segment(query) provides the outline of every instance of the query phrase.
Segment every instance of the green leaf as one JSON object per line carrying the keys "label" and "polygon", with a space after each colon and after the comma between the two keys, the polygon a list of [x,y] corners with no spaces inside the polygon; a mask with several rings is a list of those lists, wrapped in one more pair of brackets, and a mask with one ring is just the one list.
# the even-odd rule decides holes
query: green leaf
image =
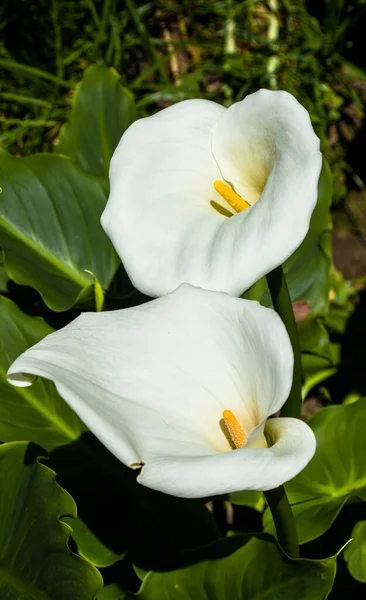
{"label": "green leaf", "polygon": [[307,14],[302,20],[302,29],[305,39],[305,47],[306,47],[315,52],[320,49],[323,43],[323,33],[318,20],[314,17]]}
{"label": "green leaf", "polygon": [[114,564],[120,560],[125,556],[126,553],[118,554],[109,549],[87,526],[79,516],[77,519],[67,517],[62,520],[71,527],[72,531],[71,535],[77,545],[78,553],[87,560],[97,567],[106,567]]}
{"label": "green leaf", "polygon": [[8,289],[8,283],[10,279],[7,273],[3,264],[2,257],[0,251],[0,293],[7,293]]}
{"label": "green leaf", "polygon": [[13,361],[23,352],[53,331],[41,318],[30,317],[21,312],[19,308],[9,300],[0,296],[0,388],[1,400],[0,423],[0,440],[7,442],[21,440],[34,441],[48,450],[77,439],[86,428],[77,416],[62,399],[58,394],[53,383],[45,379],[39,379],[30,387],[15,387],[6,382],[6,373]]}
{"label": "green leaf", "polygon": [[76,506],[71,496],[56,483],[54,471],[37,462],[38,448],[31,444],[16,442],[0,446],[0,502],[1,510],[0,533],[0,597],[4,600],[62,600],[69,598],[75,600],[90,600],[94,598],[102,584],[102,578],[97,570],[81,558],[71,553],[67,546],[70,530],[68,526],[59,521],[60,517],[66,514],[76,516]]}
{"label": "green leaf", "polygon": [[147,571],[175,568],[181,565],[182,555],[191,553],[193,548],[201,547],[220,536],[211,512],[206,507],[203,501],[199,500],[178,498],[155,491],[143,486],[136,481],[136,472],[122,464],[101,445],[90,433],[86,433],[78,441],[56,449],[50,453],[48,464],[57,472],[57,480],[74,498],[78,507],[78,515],[104,546],[118,555],[127,552],[128,559],[135,565]]}
{"label": "green leaf", "polygon": [[264,496],[262,492],[252,491],[241,491],[237,492],[234,492],[229,495],[230,501],[235,505],[243,506],[247,506],[254,509],[258,512],[263,512],[266,504]]}
{"label": "green leaf", "polygon": [[243,544],[239,549],[223,557],[211,556],[217,560],[206,560],[190,567],[166,573],[150,572],[145,579],[137,596],[141,600],[170,600],[175,597],[184,600],[298,600],[322,600],[327,597],[332,587],[336,570],[336,561],[335,557],[320,561],[299,559],[291,560],[283,554],[273,540],[263,537],[253,537],[249,539],[243,536],[237,536],[225,540],[220,544],[222,549],[228,546],[229,540]]}
{"label": "green leaf", "polygon": [[320,318],[308,318],[298,324],[298,328],[301,351],[304,353],[310,353],[324,358],[328,360],[330,366],[334,366],[334,356],[331,349],[329,335]]}
{"label": "green leaf", "polygon": [[70,120],[61,130],[58,152],[68,155],[75,159],[84,170],[95,175],[108,175],[109,164],[113,153],[123,133],[136,118],[136,112],[132,94],[120,84],[118,74],[114,69],[93,65],[85,71],[83,79],[78,87],[73,100],[72,113]]}
{"label": "green leaf", "polygon": [[23,159],[13,157],[0,149],[0,173],[3,190],[0,200],[0,245],[3,249],[5,267],[10,277],[18,284],[30,286],[38,290],[47,305],[54,311],[67,310],[77,302],[94,296],[94,277],[85,271],[90,270],[105,290],[107,289],[120,261],[100,224],[100,217],[106,202],[105,183],[83,172],[69,158],[44,154],[31,156]]}
{"label": "green leaf", "polygon": [[348,568],[352,576],[357,580],[366,584],[366,521],[359,521],[353,529],[351,537],[353,538],[344,551],[344,557],[348,565]]}
{"label": "green leaf", "polygon": [[292,301],[306,300],[310,305],[310,314],[326,314],[329,303],[331,260],[331,233],[332,225],[329,211],[332,197],[332,177],[328,163],[324,161],[318,185],[318,200],[311,219],[309,231],[302,243],[292,256],[284,264],[284,270],[288,284]]}
{"label": "green leaf", "polygon": [[137,597],[124,591],[116,584],[112,584],[103,588],[99,593],[96,600],[131,600]]}
{"label": "green leaf", "polygon": [[330,342],[329,335],[320,317],[306,319],[298,324],[299,339],[302,355],[301,355],[304,380],[302,388],[302,395],[304,399],[313,387],[337,372],[339,364],[339,349],[337,345]]}
{"label": "green leaf", "polygon": [[[353,496],[366,500],[366,476],[364,464],[366,449],[366,398],[355,403],[347,405],[330,406],[319,410],[308,423],[314,432],[317,442],[317,449],[314,457],[303,471],[285,486],[296,522],[300,543],[305,543],[319,537],[331,526],[344,504]],[[267,510],[264,521],[266,530],[274,533],[273,523]]]}

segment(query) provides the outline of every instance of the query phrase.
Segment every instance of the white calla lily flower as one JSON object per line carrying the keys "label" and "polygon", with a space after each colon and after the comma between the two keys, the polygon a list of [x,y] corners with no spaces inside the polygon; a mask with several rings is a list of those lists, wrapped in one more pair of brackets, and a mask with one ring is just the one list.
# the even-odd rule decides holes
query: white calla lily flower
{"label": "white calla lily flower", "polygon": [[[121,461],[132,468],[143,467],[137,481],[148,487],[181,497],[204,497],[241,490],[267,490],[278,486],[299,473],[314,455],[315,439],[310,428],[300,420],[288,418],[266,419],[283,406],[291,387],[293,364],[292,350],[285,327],[276,313],[255,302],[235,298],[219,292],[212,292],[184,284],[171,294],[137,307],[110,312],[83,314],[64,328],[50,335],[20,356],[8,370],[8,381],[17,386],[29,386],[37,375],[53,380],[60,394],[105,446]],[[272,440],[269,448],[266,438]]]}
{"label": "white calla lily flower", "polygon": [[260,90],[227,109],[216,103],[204,100],[187,100],[165,109],[153,116],[136,121],[124,134],[112,158],[110,169],[110,196],[102,218],[102,223],[136,288],[153,297],[164,295],[185,282],[238,296],[264,275],[284,262],[296,249],[304,239],[317,198],[317,184],[321,167],[319,140],[313,130],[308,113],[291,94],[283,91]]}

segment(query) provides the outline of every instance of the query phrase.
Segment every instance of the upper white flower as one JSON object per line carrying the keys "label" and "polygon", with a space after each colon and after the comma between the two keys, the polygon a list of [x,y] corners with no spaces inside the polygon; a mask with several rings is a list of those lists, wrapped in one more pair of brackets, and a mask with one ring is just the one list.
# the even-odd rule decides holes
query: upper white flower
{"label": "upper white flower", "polygon": [[307,111],[288,92],[261,90],[228,108],[206,100],[188,100],[166,109],[153,116],[135,122],[124,134],[112,158],[110,170],[111,192],[101,223],[119,254],[134,285],[141,291],[154,297],[168,293],[184,282],[238,296],[261,277],[285,261],[304,240],[317,198],[317,184],[321,166],[319,141],[314,132]]}
{"label": "upper white flower", "polygon": [[108,449],[129,467],[143,466],[137,480],[148,487],[181,497],[202,497],[242,490],[265,490],[273,488],[294,477],[309,461],[315,452],[315,438],[309,427],[300,420],[287,418],[266,419],[283,405],[291,388],[293,363],[292,349],[284,326],[277,314],[255,302],[235,298],[223,293],[205,291],[185,284],[170,294],[141,306],[112,312],[83,314],[64,328],[50,335],[24,353],[13,363],[8,372],[8,381],[19,386],[31,385],[33,378],[26,374],[40,375],[54,381],[60,394]]}

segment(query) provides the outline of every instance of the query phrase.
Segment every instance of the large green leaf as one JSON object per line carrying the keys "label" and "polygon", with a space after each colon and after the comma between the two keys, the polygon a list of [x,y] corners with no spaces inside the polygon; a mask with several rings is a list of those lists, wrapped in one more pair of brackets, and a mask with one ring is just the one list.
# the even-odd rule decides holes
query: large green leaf
{"label": "large green leaf", "polygon": [[229,496],[230,502],[235,505],[243,506],[247,506],[261,513],[265,507],[265,500],[263,492],[243,490],[245,491],[232,492]]}
{"label": "large green leaf", "polygon": [[284,264],[284,269],[289,288],[292,301],[305,300],[309,303],[311,314],[326,314],[329,304],[331,261],[331,232],[332,226],[329,212],[332,198],[332,177],[328,163],[324,162],[318,185],[318,200],[311,219],[309,231],[303,242],[295,252]]}
{"label": "large green leaf", "polygon": [[[144,571],[181,567],[183,555],[189,554],[193,549],[211,542],[220,535],[212,515],[201,500],[178,498],[155,491],[139,484],[136,480],[136,472],[124,465],[106,450],[90,433],[86,434],[76,442],[56,449],[50,453],[48,464],[57,472],[57,480],[74,498],[78,507],[78,515],[99,542],[98,559],[92,548],[81,537],[80,532],[75,532],[75,540],[84,556],[104,561],[127,552],[128,559]],[[103,556],[99,553],[104,545]]]}
{"label": "large green leaf", "polygon": [[116,253],[100,224],[100,217],[106,202],[105,183],[85,173],[69,158],[44,154],[31,156],[24,159],[16,158],[0,150],[0,170],[3,192],[0,198],[0,246],[3,250],[5,267],[10,277],[19,284],[31,286],[38,290],[49,307],[56,311],[66,310],[93,292],[94,284],[93,276],[85,271],[92,272],[103,288],[107,289],[119,263]]}
{"label": "large green leaf", "polygon": [[[366,500],[366,476],[365,467],[366,445],[366,398],[353,404],[326,407],[319,410],[308,423],[314,432],[317,440],[317,448],[315,456],[301,473],[286,485],[288,495],[296,521],[300,543],[308,542],[320,536],[331,526],[344,504],[353,496]],[[268,532],[275,533],[269,511],[265,512],[265,527]]]}
{"label": "large green leaf", "polygon": [[17,306],[9,300],[0,296],[0,388],[1,400],[0,423],[0,440],[5,441],[25,440],[36,442],[49,450],[60,445],[65,444],[78,438],[86,428],[77,416],[62,399],[58,394],[53,383],[45,379],[40,378],[30,387],[15,387],[6,382],[6,372],[14,360],[23,352],[53,331],[42,319],[28,316],[21,312]]}
{"label": "large green leaf", "polygon": [[314,318],[306,319],[298,324],[298,328],[302,362],[302,367],[304,379],[302,389],[304,399],[311,389],[330,376],[335,374],[339,365],[339,350],[337,345],[330,342],[329,334],[319,316]]}
{"label": "large green leaf", "polygon": [[344,551],[344,557],[347,562],[349,571],[354,578],[366,584],[366,521],[360,521],[355,526],[352,532],[352,541],[349,543]]}
{"label": "large green leaf", "polygon": [[76,520],[75,518],[66,517],[62,520],[71,527],[72,531],[71,535],[77,545],[78,553],[84,558],[97,567],[106,567],[114,564],[120,560],[125,556],[125,553],[117,554],[107,547],[92,531],[79,516]]}
{"label": "large green leaf", "polygon": [[2,257],[0,251],[0,293],[7,293],[8,287],[9,277],[4,267]]}
{"label": "large green leaf", "polygon": [[124,591],[116,584],[110,584],[102,589],[97,596],[97,600],[132,600],[136,597],[129,593]]}
{"label": "large green leaf", "polygon": [[[327,597],[332,587],[336,570],[336,561],[334,557],[322,561],[304,560],[292,560],[283,555],[273,540],[258,537],[247,540],[244,536],[236,536],[236,541],[245,544],[232,553],[221,558],[217,558],[213,555],[211,560],[206,560],[190,567],[166,573],[151,572],[147,575],[137,596],[141,600],[170,600],[174,598],[181,600],[309,600],[322,600]],[[224,540],[223,550],[229,540]]]}
{"label": "large green leaf", "polygon": [[72,114],[69,122],[62,128],[58,147],[58,151],[75,158],[84,170],[95,175],[107,175],[111,157],[123,133],[136,118],[136,112],[132,94],[120,85],[118,73],[113,69],[95,65],[90,67],[85,71],[83,79],[78,87],[73,100]]}
{"label": "large green leaf", "polygon": [[54,472],[37,461],[37,448],[24,442],[15,442],[0,446],[0,505],[1,509],[0,532],[0,596],[2,600],[64,600],[68,598],[75,600],[93,600],[102,584],[102,578],[93,566],[70,552],[67,546],[70,528],[58,519],[65,514],[76,516],[76,506],[71,496],[56,483]]}

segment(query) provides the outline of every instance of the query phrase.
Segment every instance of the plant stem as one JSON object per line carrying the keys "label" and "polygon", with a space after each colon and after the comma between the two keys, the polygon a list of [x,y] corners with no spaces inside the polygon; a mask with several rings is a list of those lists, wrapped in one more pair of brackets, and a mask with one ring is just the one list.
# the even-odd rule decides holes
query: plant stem
{"label": "plant stem", "polygon": [[95,24],[99,29],[100,26],[100,19],[97,11],[94,4],[93,0],[85,0],[85,2],[87,5],[90,11]]}
{"label": "plant stem", "polygon": [[292,512],[285,490],[283,486],[278,486],[280,487],[264,492],[264,493],[273,518],[277,534],[278,541],[282,548],[290,558],[299,558],[299,549],[298,538],[295,523]]}
{"label": "plant stem", "polygon": [[62,37],[61,28],[59,20],[59,11],[58,0],[52,0],[51,7],[51,18],[52,18],[55,35],[55,41],[54,45],[55,51],[56,73],[58,78],[62,79],[64,74],[63,62],[62,53]]}
{"label": "plant stem", "polygon": [[75,85],[51,74],[42,70],[14,61],[6,59],[0,58],[0,67],[14,72],[18,72],[24,76],[27,76],[31,78],[36,78],[43,79],[52,83],[71,90],[75,89]]}
{"label": "plant stem", "polygon": [[302,379],[302,372],[300,348],[297,330],[292,304],[282,266],[280,266],[268,273],[266,277],[270,292],[274,308],[281,318],[285,325],[291,342],[294,356],[294,367],[292,387],[288,398],[281,410],[281,416],[300,418],[302,399],[301,393]]}
{"label": "plant stem", "polygon": [[156,51],[142,18],[141,17],[137,7],[134,0],[125,0],[125,3],[128,10],[136,27],[138,33],[145,48],[147,54],[151,61],[156,64],[156,67],[160,74],[161,80],[165,84],[169,83],[169,79],[166,72],[160,62]]}

